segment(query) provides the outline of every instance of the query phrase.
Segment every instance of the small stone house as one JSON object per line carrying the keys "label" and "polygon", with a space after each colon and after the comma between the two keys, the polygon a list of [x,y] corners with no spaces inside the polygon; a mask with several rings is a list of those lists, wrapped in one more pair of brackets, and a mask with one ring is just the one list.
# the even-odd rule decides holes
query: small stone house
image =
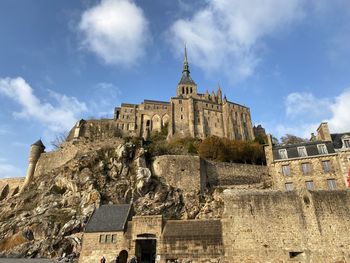
{"label": "small stone house", "polygon": [[84,263],[97,262],[103,255],[108,262],[115,262],[116,257],[119,256],[119,263],[127,262],[133,256],[138,257],[138,262],[151,263],[159,262],[163,263],[174,262],[177,260],[184,262],[218,262],[223,255],[222,229],[221,220],[165,220],[161,215],[151,216],[132,216],[133,214],[131,205],[103,205],[94,211],[86,227],[79,262]]}

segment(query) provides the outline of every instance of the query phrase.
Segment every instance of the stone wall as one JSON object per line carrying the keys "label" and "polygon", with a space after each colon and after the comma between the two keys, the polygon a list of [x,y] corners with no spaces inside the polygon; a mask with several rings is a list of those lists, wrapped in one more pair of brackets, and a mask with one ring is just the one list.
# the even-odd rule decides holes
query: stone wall
{"label": "stone wall", "polygon": [[233,163],[218,162],[210,161],[204,161],[203,164],[203,168],[207,177],[208,183],[212,186],[224,186],[253,185],[257,185],[265,182],[267,186],[270,179],[267,166]]}
{"label": "stone wall", "polygon": [[210,161],[202,159],[197,156],[175,155],[166,155],[162,156],[154,157],[152,164],[152,171],[154,175],[162,177],[171,185],[188,191],[195,190],[203,190],[207,187],[232,187],[248,189],[249,188],[258,189],[270,187],[271,181],[267,166],[231,163],[226,163]]}
{"label": "stone wall", "polygon": [[63,165],[72,159],[77,155],[78,151],[78,147],[75,147],[71,142],[67,142],[64,146],[55,151],[50,152],[41,154],[36,166],[35,170],[34,177],[38,177],[50,171]]}
{"label": "stone wall", "polygon": [[25,178],[23,177],[19,177],[17,178],[10,178],[0,179],[0,201],[4,199],[9,196],[10,196],[18,192],[21,188]]}
{"label": "stone wall", "polygon": [[152,174],[156,176],[163,177],[167,183],[175,187],[180,188],[186,191],[199,190],[204,187],[205,183],[201,178],[201,162],[199,156],[175,155],[162,155],[154,158],[152,162]]}
{"label": "stone wall", "polygon": [[276,191],[239,191],[225,190],[224,194],[225,204],[225,210],[223,218],[223,238],[225,253],[225,263],[240,262],[350,262],[350,236],[348,232],[350,225],[350,191],[317,191],[313,192],[303,191],[282,192]]}

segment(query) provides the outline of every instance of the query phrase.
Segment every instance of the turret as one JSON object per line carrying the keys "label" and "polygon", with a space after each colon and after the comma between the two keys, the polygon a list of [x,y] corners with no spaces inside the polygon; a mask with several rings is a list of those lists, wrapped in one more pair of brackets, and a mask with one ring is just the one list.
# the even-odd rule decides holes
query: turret
{"label": "turret", "polygon": [[218,85],[217,96],[217,100],[220,105],[222,102],[222,94],[221,90],[220,85]]}
{"label": "turret", "polygon": [[206,90],[205,97],[208,101],[210,97],[208,90]]}
{"label": "turret", "polygon": [[216,96],[214,92],[215,91],[212,91],[211,98],[212,101],[215,102],[216,102]]}
{"label": "turret", "polygon": [[45,148],[45,147],[41,140],[38,140],[38,141],[31,145],[31,147],[29,155],[29,162],[28,166],[25,180],[21,189],[21,192],[23,192],[28,186],[32,181],[37,163],[39,159],[41,154],[44,152]]}

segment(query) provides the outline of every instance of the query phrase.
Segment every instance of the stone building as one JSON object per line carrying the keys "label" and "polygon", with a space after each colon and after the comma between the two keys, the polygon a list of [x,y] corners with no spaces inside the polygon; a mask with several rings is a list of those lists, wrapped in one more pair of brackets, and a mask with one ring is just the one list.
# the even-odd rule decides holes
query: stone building
{"label": "stone building", "polygon": [[291,191],[290,190],[300,189],[317,190],[333,190],[347,188],[341,174],[341,169],[338,160],[338,156],[331,141],[322,141],[318,140],[304,143],[288,145],[273,145],[271,136],[268,136],[268,144],[265,148],[266,159],[269,172],[272,177],[274,189]]}
{"label": "stone building", "polygon": [[103,205],[94,212],[89,221],[85,230],[82,248],[79,263],[85,263],[96,262],[102,256],[106,257],[107,262],[115,262],[116,257],[119,256],[119,263],[126,263],[128,259],[134,256],[138,257],[138,262],[150,263],[159,262],[174,262],[178,259],[189,260],[195,260],[192,262],[219,262],[210,260],[219,259],[223,254],[221,220],[164,220],[161,215],[149,216],[133,216],[131,205]]}
{"label": "stone building", "polygon": [[333,144],[335,151],[338,155],[338,159],[340,166],[344,182],[350,187],[350,185],[348,185],[349,181],[350,173],[350,132],[344,133],[330,133],[328,125],[326,122],[322,122],[324,123],[321,123],[317,130],[317,134],[316,138],[320,140],[327,141],[331,141]]}
{"label": "stone building", "polygon": [[254,135],[252,127],[250,108],[228,101],[226,96],[222,96],[222,92],[219,86],[217,92],[209,94],[207,90],[205,94],[198,93],[197,86],[190,76],[189,66],[185,48],[185,55],[183,67],[182,76],[176,88],[176,96],[171,98],[169,102],[150,100],[145,100],[140,104],[134,104],[124,103],[119,107],[115,108],[114,118],[117,123],[117,127],[123,134],[131,136],[146,137],[152,132],[156,131],[160,131],[162,127],[168,124],[168,137],[177,136],[183,137],[188,136],[200,138],[205,138],[212,135],[239,140],[254,140]]}

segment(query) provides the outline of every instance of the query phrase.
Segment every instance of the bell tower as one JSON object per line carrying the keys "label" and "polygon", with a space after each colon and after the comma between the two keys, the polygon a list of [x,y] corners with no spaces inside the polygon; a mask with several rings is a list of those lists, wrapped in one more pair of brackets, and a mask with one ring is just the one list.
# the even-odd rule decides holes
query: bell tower
{"label": "bell tower", "polygon": [[190,75],[189,65],[187,55],[187,50],[185,45],[184,61],[183,64],[182,76],[180,81],[178,84],[176,93],[177,97],[190,97],[197,96],[197,86],[195,82],[192,79]]}

